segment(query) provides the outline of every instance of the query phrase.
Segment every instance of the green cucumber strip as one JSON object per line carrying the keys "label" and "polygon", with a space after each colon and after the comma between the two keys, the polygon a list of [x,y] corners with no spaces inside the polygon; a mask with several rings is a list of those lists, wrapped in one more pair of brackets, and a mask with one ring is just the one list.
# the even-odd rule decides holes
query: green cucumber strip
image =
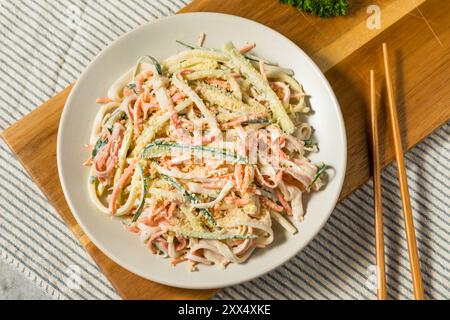
{"label": "green cucumber strip", "polygon": [[235,67],[240,70],[240,71],[255,88],[268,102],[274,118],[279,124],[283,131],[289,134],[293,134],[295,127],[284,106],[269,84],[247,59],[237,50],[231,42],[228,42],[223,49],[227,53]]}
{"label": "green cucumber strip", "polygon": [[253,239],[258,237],[250,234],[244,235],[222,234],[223,233],[213,232],[207,232],[191,231],[185,232],[187,231],[182,231],[178,233],[178,234],[184,237],[191,238],[201,239],[214,240],[236,240]]}
{"label": "green cucumber strip", "polygon": [[111,115],[107,122],[106,121],[106,126],[111,133],[112,133],[113,126],[115,123],[119,121],[126,116],[126,113],[122,110],[120,109],[116,109]]}
{"label": "green cucumber strip", "polygon": [[[200,202],[198,198],[193,194],[188,191],[184,188],[173,178],[166,175],[162,175],[163,178],[179,191],[193,204],[197,204]],[[217,223],[209,210],[205,208],[198,208],[199,212],[205,217],[209,224],[214,225],[212,226],[217,226]]]}
{"label": "green cucumber strip", "polygon": [[315,145],[315,143],[311,140],[313,139],[306,139],[308,140],[304,140],[304,146],[307,147],[311,147]]}
{"label": "green cucumber strip", "polygon": [[312,187],[317,181],[320,177],[326,170],[329,167],[325,164],[323,164],[318,171],[310,185],[309,184],[308,189],[309,191]]}
{"label": "green cucumber strip", "polygon": [[248,157],[239,156],[227,151],[220,149],[208,147],[201,146],[185,145],[176,143],[172,143],[163,141],[157,141],[146,146],[142,153],[142,158],[148,159],[154,157],[159,157],[161,152],[170,152],[174,150],[179,150],[203,152],[222,157],[230,161],[237,163],[248,164],[249,162]]}
{"label": "green cucumber strip", "polygon": [[160,63],[153,57],[149,55],[145,56],[142,56],[137,62],[135,70],[133,74],[133,79],[135,79],[137,75],[140,65],[144,62],[148,62],[153,65],[154,65],[159,75],[162,75],[162,69]]}
{"label": "green cucumber strip", "polygon": [[137,95],[139,95],[137,91],[136,92],[136,87],[137,87],[135,83],[131,83],[127,85],[127,88],[133,91],[135,95],[139,96]]}
{"label": "green cucumber strip", "polygon": [[98,153],[99,153],[101,149],[109,143],[109,140],[107,139],[103,141],[101,138],[99,138],[92,151],[92,158],[94,159]]}
{"label": "green cucumber strip", "polygon": [[[204,47],[189,43],[184,41],[178,40],[176,40],[177,43],[190,49],[195,50],[195,49],[200,50],[206,50],[220,52],[220,50]],[[257,62],[262,61],[266,64],[268,65],[277,66],[277,63],[266,60],[258,57],[251,54],[245,54],[245,57],[249,60]]]}

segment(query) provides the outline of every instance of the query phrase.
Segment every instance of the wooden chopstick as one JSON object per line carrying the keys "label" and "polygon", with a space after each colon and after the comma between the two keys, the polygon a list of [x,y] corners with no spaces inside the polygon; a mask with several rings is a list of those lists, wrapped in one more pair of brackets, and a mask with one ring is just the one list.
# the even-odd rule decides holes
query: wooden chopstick
{"label": "wooden chopstick", "polygon": [[378,135],[378,112],[376,102],[375,79],[374,70],[370,70],[370,84],[371,116],[372,149],[373,167],[373,181],[374,203],[375,225],[375,239],[376,255],[377,277],[377,293],[379,301],[387,299],[386,288],[385,266],[384,247],[383,219],[382,214],[382,202],[381,185],[379,148]]}
{"label": "wooden chopstick", "polygon": [[388,100],[388,110],[393,139],[395,150],[395,156],[397,164],[398,175],[400,186],[403,214],[410,265],[412,278],[414,295],[417,300],[422,300],[424,297],[422,280],[419,262],[416,240],[410,202],[410,198],[408,189],[406,171],[405,171],[403,151],[400,132],[399,128],[397,111],[395,103],[393,85],[391,80],[389,63],[387,47],[386,43],[383,43],[383,49],[384,63]]}

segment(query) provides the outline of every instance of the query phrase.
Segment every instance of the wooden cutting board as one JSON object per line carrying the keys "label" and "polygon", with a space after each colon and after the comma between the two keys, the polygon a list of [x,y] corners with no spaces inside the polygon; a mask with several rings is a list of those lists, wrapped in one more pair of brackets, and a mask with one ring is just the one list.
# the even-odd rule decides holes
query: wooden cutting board
{"label": "wooden cutting board", "polygon": [[[399,119],[405,148],[409,149],[450,119],[450,61],[449,57],[450,29],[450,1],[434,0],[396,0],[376,1],[381,11],[381,29],[367,29],[367,8],[374,0],[351,1],[349,16],[326,20],[303,14],[274,0],[230,0],[226,1],[208,0],[195,0],[180,12],[204,11],[228,13],[248,18],[263,23],[287,36],[312,57],[324,72],[332,86],[340,103],[346,123],[348,143],[348,169],[341,199],[370,178],[367,131],[368,81],[370,68],[375,69],[377,73],[378,90],[381,100],[385,101],[381,55],[381,43],[385,41],[389,44],[399,115]],[[3,132],[2,136],[20,161],[122,297],[126,299],[203,299],[212,297],[216,290],[187,290],[168,287],[145,280],[125,270],[106,257],[86,236],[76,222],[65,201],[60,185],[55,161],[57,133],[61,113],[71,88],[71,86]],[[383,110],[380,115],[380,137],[383,165],[387,165],[393,158],[389,136],[385,134],[385,116]]]}

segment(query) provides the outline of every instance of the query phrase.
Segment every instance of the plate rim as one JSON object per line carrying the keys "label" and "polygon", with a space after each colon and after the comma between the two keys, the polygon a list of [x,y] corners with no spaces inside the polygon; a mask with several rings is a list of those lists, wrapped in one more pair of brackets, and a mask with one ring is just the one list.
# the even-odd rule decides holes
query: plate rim
{"label": "plate rim", "polygon": [[[263,24],[250,19],[234,15],[215,12],[191,12],[187,13],[179,13],[166,17],[162,17],[139,26],[123,34],[99,52],[89,63],[76,81],[65,103],[61,116],[58,128],[57,143],[57,165],[59,178],[64,197],[72,214],[76,221],[83,231],[97,248],[111,260],[128,271],[145,279],[151,281],[168,286],[186,289],[217,289],[235,285],[253,280],[262,276],[288,262],[296,255],[307,247],[323,228],[329,219],[333,211],[336,206],[343,187],[347,166],[348,151],[346,129],[340,105],[330,84],[323,73],[317,65],[300,47],[287,37],[279,32]],[[225,281],[221,284],[212,286],[205,284],[178,285],[170,281],[158,278],[153,278],[137,270],[108,250],[97,240],[95,236],[86,226],[78,214],[72,201],[68,195],[69,193],[63,167],[61,163],[62,134],[64,125],[67,120],[68,106],[70,106],[79,86],[83,81],[88,70],[104,55],[132,34],[153,24],[168,20],[175,20],[182,16],[197,16],[214,15],[229,19],[242,20],[258,27],[274,33],[278,36],[292,45],[303,58],[307,60],[319,77],[322,84],[328,92],[333,103],[337,110],[338,126],[342,143],[342,168],[336,171],[341,172],[333,178],[338,180],[337,190],[333,197],[333,208],[327,213],[325,218],[319,223],[317,228],[298,250],[294,250],[292,254],[281,257],[278,262],[269,267],[263,268],[237,280],[229,280]]]}

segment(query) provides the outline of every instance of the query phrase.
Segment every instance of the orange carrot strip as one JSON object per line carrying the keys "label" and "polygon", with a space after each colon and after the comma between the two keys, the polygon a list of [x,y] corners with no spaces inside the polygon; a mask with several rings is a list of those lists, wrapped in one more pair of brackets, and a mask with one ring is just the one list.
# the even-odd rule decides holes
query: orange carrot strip
{"label": "orange carrot strip", "polygon": [[104,98],[100,98],[96,99],[96,103],[101,104],[106,104],[114,101],[112,100],[111,99],[107,97],[102,97]]}
{"label": "orange carrot strip", "polygon": [[284,208],[281,206],[276,204],[276,203],[265,197],[261,197],[261,201],[263,205],[277,212],[283,212]]}

